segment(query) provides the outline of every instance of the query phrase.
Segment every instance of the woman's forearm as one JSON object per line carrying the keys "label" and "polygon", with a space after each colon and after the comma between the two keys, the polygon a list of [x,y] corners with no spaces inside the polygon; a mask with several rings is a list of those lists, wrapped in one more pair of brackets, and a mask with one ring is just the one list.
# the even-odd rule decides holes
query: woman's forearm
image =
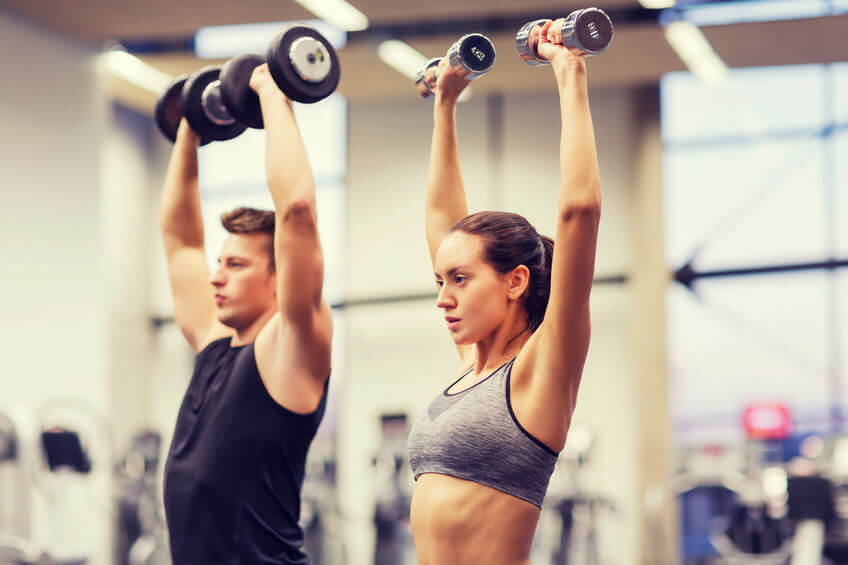
{"label": "woman's forearm", "polygon": [[426,197],[427,211],[455,216],[459,219],[467,215],[467,202],[460,170],[456,126],[456,109],[455,102],[437,97],[434,108],[434,129],[432,141]]}
{"label": "woman's forearm", "polygon": [[576,203],[582,205],[600,203],[600,179],[595,138],[589,103],[586,64],[583,60],[574,61],[570,60],[554,69],[558,86],[562,119],[562,128],[560,153],[561,175],[560,208]]}

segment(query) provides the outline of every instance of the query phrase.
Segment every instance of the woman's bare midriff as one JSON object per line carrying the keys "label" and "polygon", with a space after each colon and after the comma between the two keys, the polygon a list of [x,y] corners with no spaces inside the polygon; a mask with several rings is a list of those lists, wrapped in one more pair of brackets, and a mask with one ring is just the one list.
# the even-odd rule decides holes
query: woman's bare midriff
{"label": "woman's bare midriff", "polygon": [[478,565],[482,563],[489,565],[529,565],[530,548],[540,511],[535,505],[490,487],[462,479],[434,473],[425,473],[418,478],[411,506],[411,524],[419,565]]}

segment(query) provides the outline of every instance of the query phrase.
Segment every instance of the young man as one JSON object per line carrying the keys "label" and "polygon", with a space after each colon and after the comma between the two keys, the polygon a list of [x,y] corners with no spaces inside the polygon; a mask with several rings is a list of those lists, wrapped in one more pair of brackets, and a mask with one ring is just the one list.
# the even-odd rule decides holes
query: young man
{"label": "young man", "polygon": [[198,138],[183,119],[168,168],[161,205],[161,225],[174,301],[176,321],[197,356],[194,373],[181,406],[165,469],[164,497],[173,565],[229,563],[299,564],[308,562],[301,549],[303,534],[298,522],[306,453],[323,415],[330,367],[332,325],[330,307],[322,297],[323,259],[317,230],[314,182],[290,104],[263,64],[254,71],[250,84],[260,99],[267,137],[266,172],[275,212],[239,208],[221,218],[229,234],[221,252],[215,272],[210,276],[204,254],[203,228],[197,177]]}

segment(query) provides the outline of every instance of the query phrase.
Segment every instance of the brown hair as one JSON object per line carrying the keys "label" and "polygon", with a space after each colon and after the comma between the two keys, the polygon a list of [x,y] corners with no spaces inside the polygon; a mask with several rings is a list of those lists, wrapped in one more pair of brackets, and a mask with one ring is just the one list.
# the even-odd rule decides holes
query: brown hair
{"label": "brown hair", "polygon": [[275,212],[245,207],[240,207],[228,212],[221,214],[221,222],[224,228],[231,234],[241,234],[264,233],[270,236],[268,245],[269,265],[271,272],[275,272],[275,263],[273,243],[275,224]]}
{"label": "brown hair", "polygon": [[459,232],[481,236],[485,239],[484,260],[500,273],[507,273],[520,265],[526,266],[530,272],[530,281],[524,296],[524,307],[529,329],[534,332],[543,321],[549,298],[551,282],[550,278],[554,244],[551,238],[540,235],[532,225],[521,215],[506,212],[484,211],[467,216],[450,228],[449,232]]}

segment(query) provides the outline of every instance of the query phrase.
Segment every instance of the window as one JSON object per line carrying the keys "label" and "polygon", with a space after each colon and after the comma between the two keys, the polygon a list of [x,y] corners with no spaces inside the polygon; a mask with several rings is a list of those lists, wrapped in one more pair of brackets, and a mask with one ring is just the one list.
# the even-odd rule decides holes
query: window
{"label": "window", "polygon": [[[662,82],[662,132],[664,147],[666,255],[670,268],[676,271],[691,261],[695,277],[692,289],[677,283],[668,288],[668,345],[672,411],[678,439],[727,440],[742,433],[738,422],[746,403],[773,399],[790,405],[799,428],[827,430],[830,410],[848,403],[848,391],[843,390],[848,361],[839,353],[848,347],[848,269],[827,270],[820,264],[831,259],[848,259],[848,222],[838,220],[848,217],[848,64],[733,70],[724,86],[711,89],[686,72],[668,75]],[[803,263],[808,267],[785,270]]]}

